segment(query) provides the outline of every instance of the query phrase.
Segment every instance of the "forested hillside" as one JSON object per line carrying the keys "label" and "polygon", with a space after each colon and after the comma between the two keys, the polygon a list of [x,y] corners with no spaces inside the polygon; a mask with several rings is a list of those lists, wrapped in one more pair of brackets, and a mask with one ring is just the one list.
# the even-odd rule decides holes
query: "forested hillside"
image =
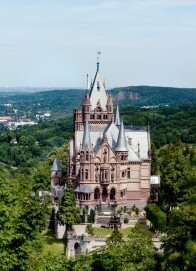
{"label": "forested hillside", "polygon": [[[52,112],[52,118],[57,118],[66,116],[67,114],[72,115],[72,109],[80,106],[84,97],[85,89],[66,89],[64,90],[55,90],[32,93],[13,93],[9,92],[5,93],[0,93],[1,98],[0,107],[0,114],[7,115],[15,116],[13,110],[18,110],[17,116],[25,115],[34,119],[36,114],[40,114],[42,112],[48,111]],[[139,107],[146,106],[173,105],[183,104],[196,103],[196,89],[191,89],[159,87],[139,86],[135,87],[118,88],[112,89],[107,91],[112,94],[114,98],[114,103],[124,107],[125,106],[135,106]],[[11,104],[11,106],[7,106],[7,104]]]}
{"label": "forested hillside", "polygon": [[111,91],[114,98],[120,105],[127,106],[129,105],[134,106],[149,106],[168,105],[172,105],[192,103],[196,103],[196,89],[180,88],[162,87],[140,86],[134,86],[130,87],[121,87],[112,89]]}
{"label": "forested hillside", "polygon": [[[46,160],[50,151],[54,148],[62,146],[64,143],[68,143],[69,139],[73,136],[73,121],[71,115],[58,120],[46,121],[37,125],[29,127],[20,128],[14,131],[3,132],[0,137],[1,155],[0,161],[16,167],[32,166],[36,164],[41,160]],[[181,105],[173,107],[164,107],[149,109],[129,107],[120,108],[120,113],[124,120],[125,125],[146,126],[148,121],[150,123],[151,131],[151,140],[157,149],[174,141],[176,137],[179,137],[182,142],[190,144],[194,144],[196,141],[196,105],[188,104],[190,105]],[[11,139],[16,138],[18,144],[10,144]]]}

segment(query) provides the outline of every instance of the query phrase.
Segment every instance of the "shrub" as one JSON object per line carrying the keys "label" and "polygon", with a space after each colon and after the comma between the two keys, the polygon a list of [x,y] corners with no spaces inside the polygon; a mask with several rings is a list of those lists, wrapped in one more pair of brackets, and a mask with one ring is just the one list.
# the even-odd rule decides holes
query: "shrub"
{"label": "shrub", "polygon": [[102,223],[101,228],[108,228],[108,226],[103,224]]}
{"label": "shrub", "polygon": [[128,218],[124,218],[124,223],[128,223],[129,221],[129,219]]}
{"label": "shrub", "polygon": [[149,204],[145,207],[146,215],[147,219],[153,224],[154,228],[155,229],[160,231],[164,231],[166,227],[166,214],[155,204]]}
{"label": "shrub", "polygon": [[88,224],[86,227],[86,230],[88,234],[93,235],[94,235],[94,227],[93,229],[92,224]]}

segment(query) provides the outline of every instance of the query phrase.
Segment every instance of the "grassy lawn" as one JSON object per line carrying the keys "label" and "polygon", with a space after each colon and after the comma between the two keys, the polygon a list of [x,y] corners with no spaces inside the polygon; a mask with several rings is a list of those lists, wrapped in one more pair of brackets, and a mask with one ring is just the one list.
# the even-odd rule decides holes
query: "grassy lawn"
{"label": "grassy lawn", "polygon": [[[94,228],[93,226],[93,231],[95,236],[103,236],[110,235],[112,233],[113,229],[109,228]],[[120,233],[121,231],[123,235],[123,237],[127,237],[130,233],[131,232],[131,228],[127,228],[123,229],[120,229]]]}
{"label": "grassy lawn", "polygon": [[64,254],[64,240],[62,239],[57,239],[55,236],[54,232],[51,230],[49,230],[45,233],[44,234],[45,241],[44,246],[44,252],[47,253],[52,253],[54,255]]}
{"label": "grassy lawn", "polygon": [[[110,235],[112,233],[113,229],[109,228],[103,228],[93,227],[93,230],[94,236],[103,236]],[[152,238],[153,237],[153,233],[147,229],[144,225],[140,224],[138,224],[138,229],[139,231],[144,233],[148,236]],[[120,229],[120,233],[121,231],[123,235],[123,237],[127,237],[131,232],[132,227],[127,227],[129,228]]]}

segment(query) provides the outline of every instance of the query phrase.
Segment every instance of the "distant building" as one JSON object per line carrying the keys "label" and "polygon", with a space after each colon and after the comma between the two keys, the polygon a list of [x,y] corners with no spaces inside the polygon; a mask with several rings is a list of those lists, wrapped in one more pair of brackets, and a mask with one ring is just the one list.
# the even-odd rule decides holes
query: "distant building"
{"label": "distant building", "polygon": [[19,142],[17,142],[16,138],[14,138],[10,140],[10,144],[17,144]]}

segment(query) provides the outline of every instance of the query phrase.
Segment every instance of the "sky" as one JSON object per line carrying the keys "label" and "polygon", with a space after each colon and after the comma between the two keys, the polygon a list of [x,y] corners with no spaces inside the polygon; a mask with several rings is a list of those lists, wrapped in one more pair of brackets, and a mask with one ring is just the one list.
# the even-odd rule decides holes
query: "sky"
{"label": "sky", "polygon": [[106,84],[106,88],[140,85],[181,87],[196,87],[196,0],[101,0],[21,0],[0,0],[0,86],[66,87],[86,88],[86,74],[93,79],[96,71],[97,51],[100,51],[100,73]]}

